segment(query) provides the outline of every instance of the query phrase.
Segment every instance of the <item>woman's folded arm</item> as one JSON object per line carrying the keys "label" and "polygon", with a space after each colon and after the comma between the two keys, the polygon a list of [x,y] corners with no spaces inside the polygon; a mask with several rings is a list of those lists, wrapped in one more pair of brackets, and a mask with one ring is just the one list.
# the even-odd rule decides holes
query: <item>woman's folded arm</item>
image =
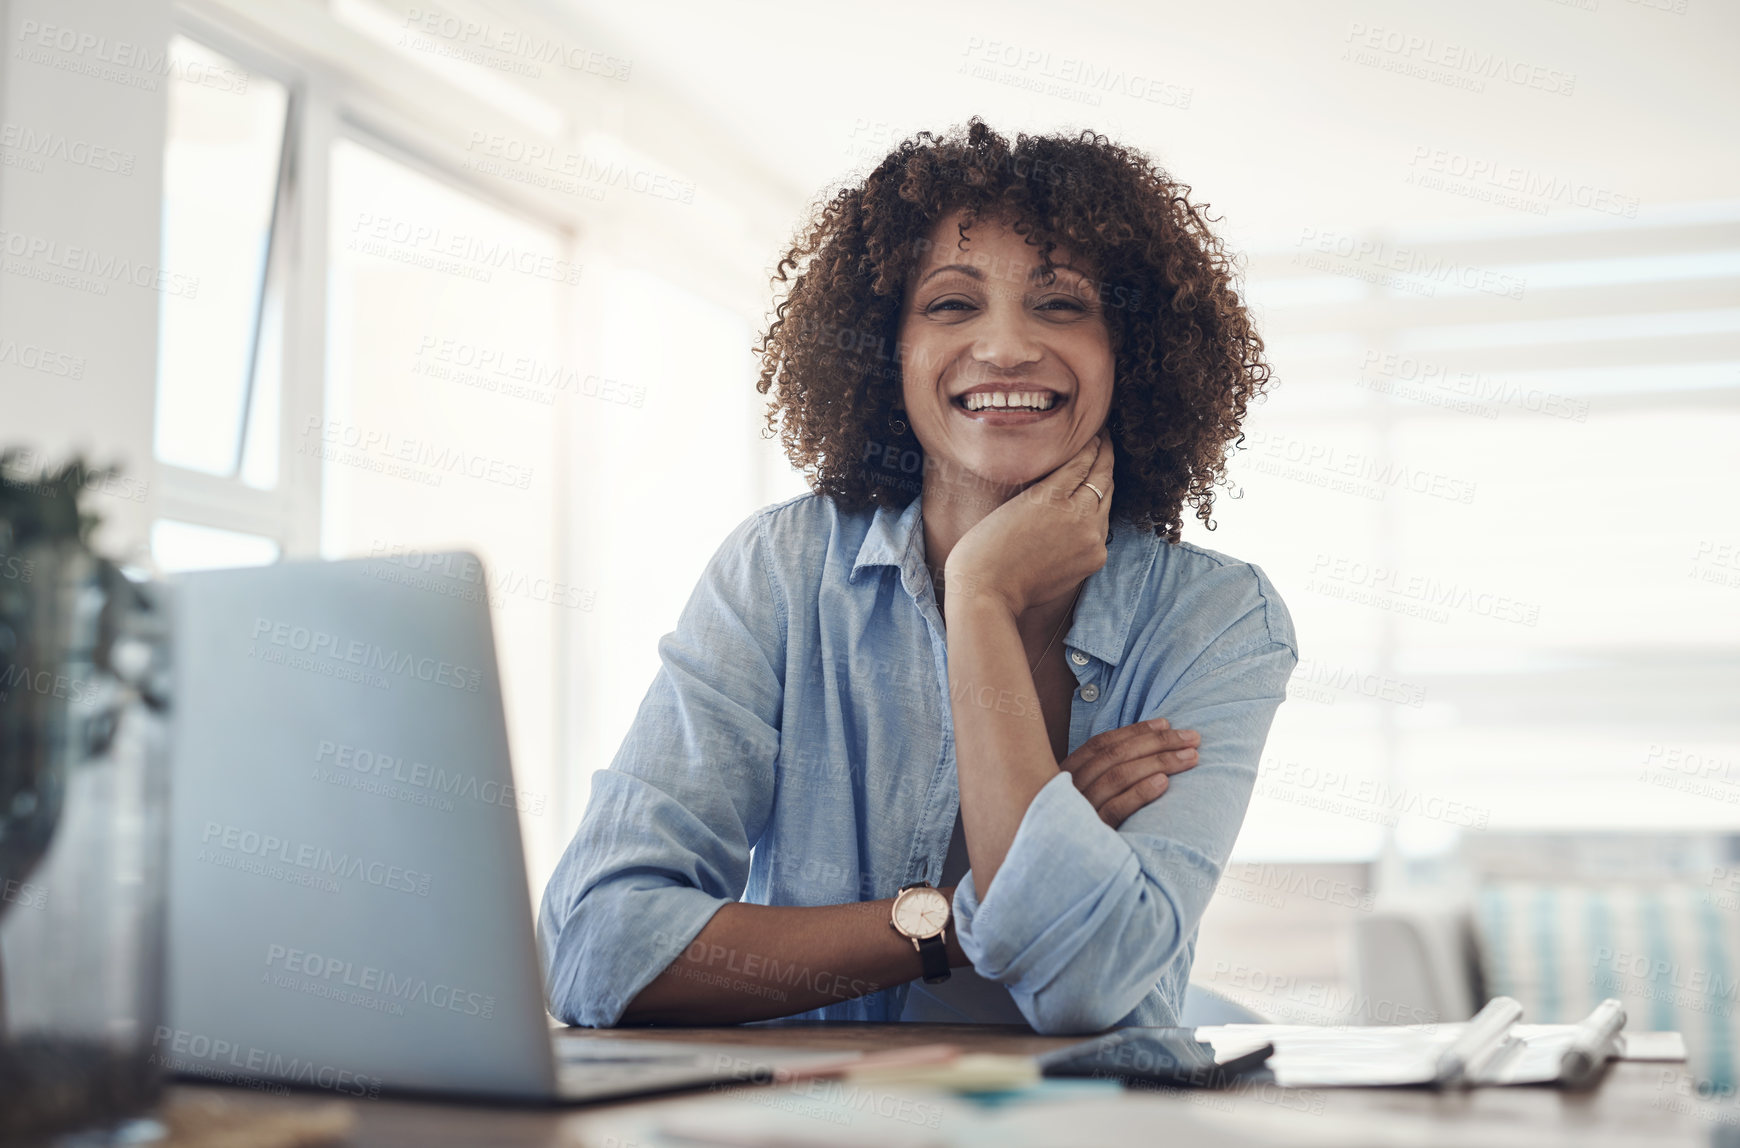
{"label": "woman's folded arm", "polygon": [[[1251,794],[1264,741],[1298,658],[1292,645],[1265,639],[1259,645],[1219,658],[1213,650],[1198,663],[1206,668],[1143,707],[1141,718],[1166,717],[1174,728],[1197,730],[1201,737],[1198,766],[1173,776],[1167,794],[1131,815],[1114,831],[1061,771],[1033,797],[988,892],[981,900],[971,872],[961,881],[954,902],[962,948],[980,974],[1005,984],[1031,1025],[1045,1033],[1102,1031],[1127,1017],[1186,950],[1226,863]],[[1216,643],[1223,649],[1241,637],[1236,627]]]}

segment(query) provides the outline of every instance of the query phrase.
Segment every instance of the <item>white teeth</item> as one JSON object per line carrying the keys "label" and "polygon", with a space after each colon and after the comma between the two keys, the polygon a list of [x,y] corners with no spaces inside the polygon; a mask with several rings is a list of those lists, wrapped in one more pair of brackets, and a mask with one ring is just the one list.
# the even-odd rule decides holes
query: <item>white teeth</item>
{"label": "white teeth", "polygon": [[989,408],[1002,409],[1008,408],[1046,410],[1054,405],[1056,396],[1045,392],[1006,392],[994,391],[973,393],[966,396],[964,404],[968,410],[976,411]]}

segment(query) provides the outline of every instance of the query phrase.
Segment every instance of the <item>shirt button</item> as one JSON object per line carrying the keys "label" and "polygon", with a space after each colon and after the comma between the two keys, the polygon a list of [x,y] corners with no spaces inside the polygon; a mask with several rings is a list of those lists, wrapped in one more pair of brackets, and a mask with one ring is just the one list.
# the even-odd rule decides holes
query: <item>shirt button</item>
{"label": "shirt button", "polygon": [[1078,666],[1083,666],[1087,664],[1089,660],[1087,655],[1079,651],[1072,651],[1070,655],[1071,661]]}
{"label": "shirt button", "polygon": [[1091,683],[1082,686],[1080,690],[1080,695],[1083,700],[1087,702],[1092,702],[1096,701],[1099,695],[1099,690],[1096,684]]}

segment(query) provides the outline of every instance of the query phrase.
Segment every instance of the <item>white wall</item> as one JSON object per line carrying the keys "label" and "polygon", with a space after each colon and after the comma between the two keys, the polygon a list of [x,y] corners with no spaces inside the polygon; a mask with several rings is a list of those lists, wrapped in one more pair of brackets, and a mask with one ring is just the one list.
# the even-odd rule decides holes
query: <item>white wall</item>
{"label": "white wall", "polygon": [[169,0],[0,0],[5,39],[0,76],[0,380],[0,446],[28,446],[54,461],[76,449],[97,463],[119,462],[126,470],[94,502],[106,521],[98,543],[113,556],[142,556],[153,508],[151,449],[160,291],[198,289],[160,264],[161,169],[168,77],[163,65],[171,21]]}

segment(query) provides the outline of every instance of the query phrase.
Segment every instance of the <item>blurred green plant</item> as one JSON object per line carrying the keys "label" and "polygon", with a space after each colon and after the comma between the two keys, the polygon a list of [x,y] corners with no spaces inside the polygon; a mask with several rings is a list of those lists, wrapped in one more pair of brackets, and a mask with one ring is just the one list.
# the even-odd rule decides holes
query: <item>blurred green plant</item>
{"label": "blurred green plant", "polygon": [[89,485],[109,480],[119,474],[118,467],[93,468],[77,456],[56,469],[46,469],[34,475],[26,474],[24,463],[32,453],[19,447],[0,452],[0,553],[17,552],[36,542],[76,541],[88,548],[92,534],[100,522],[100,514],[81,508],[80,497]]}

